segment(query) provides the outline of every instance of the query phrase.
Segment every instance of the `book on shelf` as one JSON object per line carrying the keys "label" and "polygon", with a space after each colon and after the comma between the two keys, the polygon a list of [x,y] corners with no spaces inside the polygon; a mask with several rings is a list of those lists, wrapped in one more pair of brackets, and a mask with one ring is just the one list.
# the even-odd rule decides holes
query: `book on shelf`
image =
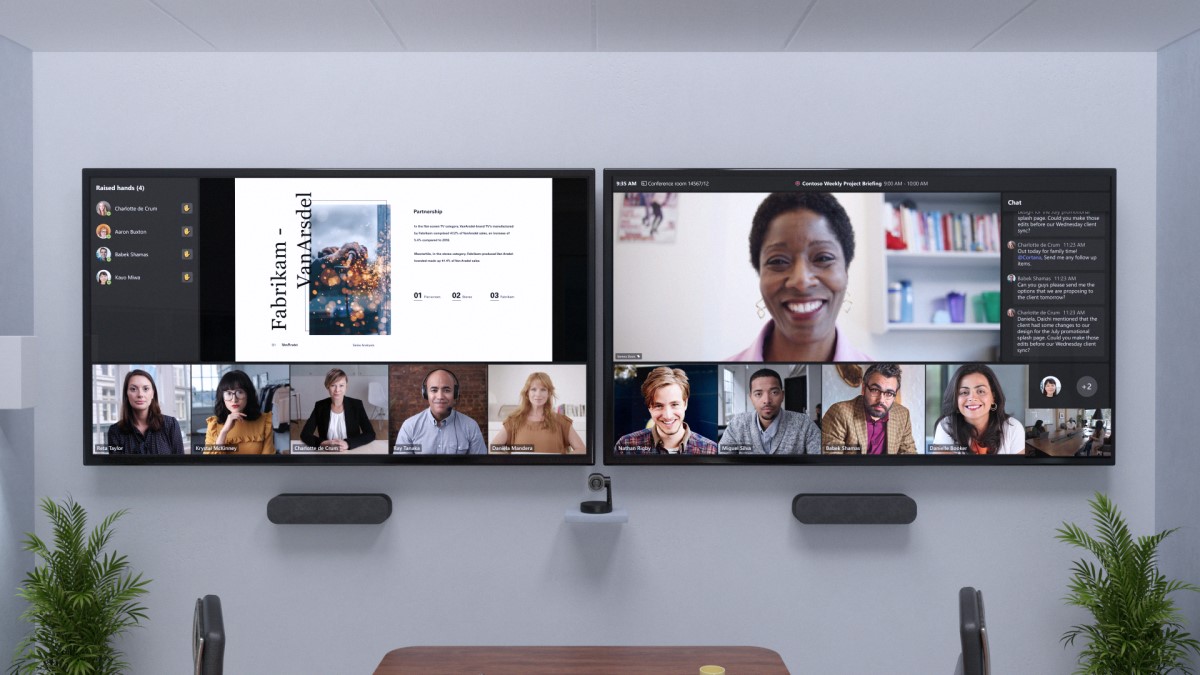
{"label": "book on shelf", "polygon": [[560,404],[557,408],[556,412],[563,414],[576,419],[586,417],[586,404]]}
{"label": "book on shelf", "polygon": [[982,213],[930,211],[923,211],[902,206],[893,206],[892,215],[887,234],[888,249],[922,252],[954,251],[977,252],[999,252],[1001,244],[999,233],[999,213]]}

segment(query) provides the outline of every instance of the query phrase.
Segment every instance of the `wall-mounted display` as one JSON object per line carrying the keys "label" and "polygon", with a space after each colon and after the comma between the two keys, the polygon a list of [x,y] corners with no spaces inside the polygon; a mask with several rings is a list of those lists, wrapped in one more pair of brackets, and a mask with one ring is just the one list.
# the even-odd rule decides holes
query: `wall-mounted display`
{"label": "wall-mounted display", "polygon": [[1115,169],[606,170],[604,171],[605,320],[602,378],[605,392],[604,455],[606,463],[1059,464],[1114,464]]}
{"label": "wall-mounted display", "polygon": [[392,463],[593,464],[591,387],[594,172],[590,170],[435,170],[89,169],[83,171],[84,331],[84,464],[175,463],[361,464]]}

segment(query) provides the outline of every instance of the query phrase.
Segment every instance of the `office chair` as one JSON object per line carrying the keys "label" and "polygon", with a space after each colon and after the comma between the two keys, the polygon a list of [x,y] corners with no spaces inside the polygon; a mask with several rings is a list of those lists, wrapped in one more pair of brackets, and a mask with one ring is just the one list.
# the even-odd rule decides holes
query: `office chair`
{"label": "office chair", "polygon": [[194,675],[222,675],[225,640],[222,611],[219,597],[215,595],[207,595],[196,601],[193,625],[193,647]]}
{"label": "office chair", "polygon": [[982,597],[982,593],[971,587],[962,587],[959,592],[959,603],[961,650],[954,675],[990,675],[990,657]]}

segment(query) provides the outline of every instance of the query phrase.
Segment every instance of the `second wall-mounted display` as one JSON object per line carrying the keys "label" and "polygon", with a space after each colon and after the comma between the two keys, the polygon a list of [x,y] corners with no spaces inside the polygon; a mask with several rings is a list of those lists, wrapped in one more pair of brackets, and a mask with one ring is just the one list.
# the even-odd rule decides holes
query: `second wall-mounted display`
{"label": "second wall-mounted display", "polygon": [[605,171],[604,218],[606,315],[602,375],[605,390],[604,453],[606,463],[1065,464],[1114,463],[1115,170],[606,170]]}

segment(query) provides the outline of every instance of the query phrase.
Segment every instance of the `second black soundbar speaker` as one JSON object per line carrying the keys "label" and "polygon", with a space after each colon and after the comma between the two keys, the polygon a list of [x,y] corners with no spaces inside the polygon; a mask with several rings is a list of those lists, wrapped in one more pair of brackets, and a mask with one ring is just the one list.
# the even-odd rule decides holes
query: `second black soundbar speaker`
{"label": "second black soundbar speaker", "polygon": [[914,522],[917,512],[916,502],[906,495],[897,493],[874,494],[856,493],[821,494],[817,493],[800,493],[793,499],[792,510],[796,519],[805,524],[908,524]]}
{"label": "second black soundbar speaker", "polygon": [[331,494],[305,493],[288,493],[275,496],[267,504],[267,515],[270,522],[277,524],[381,524],[391,515],[392,503],[388,495],[380,493],[353,493]]}

